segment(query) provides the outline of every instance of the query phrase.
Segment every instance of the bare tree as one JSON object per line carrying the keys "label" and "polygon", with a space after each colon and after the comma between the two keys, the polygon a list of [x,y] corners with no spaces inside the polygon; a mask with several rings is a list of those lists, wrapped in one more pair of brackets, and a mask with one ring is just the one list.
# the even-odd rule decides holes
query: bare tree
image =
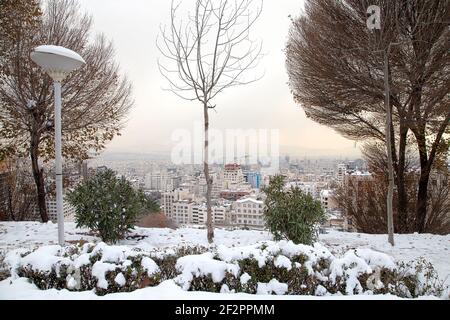
{"label": "bare tree", "polygon": [[200,102],[203,108],[204,126],[204,144],[203,155],[204,173],[207,185],[206,199],[207,205],[207,232],[208,242],[212,242],[214,236],[211,207],[212,178],[209,172],[208,142],[209,118],[209,110],[217,107],[213,103],[215,97],[228,88],[247,84],[256,81],[259,77],[247,79],[243,76],[247,71],[255,69],[262,55],[262,44],[251,40],[249,36],[250,30],[262,12],[262,0],[255,9],[253,0],[246,0],[228,1],[196,0],[194,7],[194,12],[188,14],[186,20],[180,19],[179,14],[180,4],[176,4],[172,1],[170,18],[171,22],[169,26],[161,28],[161,37],[157,44],[167,63],[158,62],[161,73],[171,85],[169,90],[185,100]]}
{"label": "bare tree", "polygon": [[[366,144],[363,149],[363,156],[371,173],[371,177],[361,176],[347,176],[344,185],[337,188],[333,196],[338,206],[347,217],[351,217],[358,231],[366,233],[386,233],[387,218],[386,214],[387,206],[385,199],[388,188],[388,162],[386,149],[383,143]],[[446,165],[434,165],[429,191],[430,200],[427,209],[425,232],[436,234],[448,234],[450,230],[450,196],[449,171]],[[414,168],[417,162],[417,158],[409,147],[406,154],[406,161],[405,188],[407,196],[407,224],[415,226],[415,195],[417,191],[420,174]],[[393,219],[396,233],[400,226],[398,222],[400,218],[397,205],[398,201],[393,202]],[[398,190],[394,189],[393,197],[396,201],[398,195]]]}
{"label": "bare tree", "polygon": [[11,158],[4,161],[4,169],[0,176],[3,181],[1,182],[4,189],[4,201],[0,202],[0,220],[22,221],[31,219],[34,215],[34,211],[36,203],[36,193],[34,192],[34,183],[29,164],[25,159],[19,159]]}
{"label": "bare tree", "polygon": [[450,182],[449,184],[450,176],[448,170],[443,172],[441,171],[434,172],[437,179],[432,179],[429,198],[430,198],[426,217],[424,230],[429,233],[446,235],[450,233]]}
{"label": "bare tree", "polygon": [[104,148],[105,144],[118,134],[123,125],[124,118],[132,105],[131,87],[127,80],[119,74],[118,66],[114,61],[114,52],[112,44],[101,35],[91,38],[92,19],[89,15],[80,13],[80,6],[73,0],[49,0],[44,3],[42,17],[31,28],[22,28],[20,32],[15,33],[9,51],[1,56],[0,99],[0,136],[1,146],[0,151],[21,156],[30,155],[37,192],[38,205],[43,222],[48,220],[45,201],[46,194],[43,169],[41,164],[42,160],[47,161],[54,157],[53,102],[52,81],[41,69],[30,60],[29,55],[35,46],[43,44],[50,44],[63,46],[80,53],[87,62],[86,67],[70,74],[63,83],[62,91],[63,101],[62,118],[63,154],[64,158],[86,159],[91,152],[96,152]]}

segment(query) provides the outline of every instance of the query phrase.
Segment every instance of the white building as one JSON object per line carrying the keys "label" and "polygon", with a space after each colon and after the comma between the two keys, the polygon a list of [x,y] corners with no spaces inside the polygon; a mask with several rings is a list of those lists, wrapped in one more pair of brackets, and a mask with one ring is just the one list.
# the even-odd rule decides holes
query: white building
{"label": "white building", "polygon": [[319,196],[318,190],[321,186],[322,188],[323,183],[313,182],[296,181],[292,182],[287,182],[285,186],[285,189],[289,189],[292,187],[297,187],[304,193],[310,195],[316,200]]}
{"label": "white building", "polygon": [[161,208],[162,210],[168,218],[174,220],[172,221],[177,221],[177,218],[175,217],[175,213],[180,214],[174,211],[174,203],[181,201],[186,201],[186,200],[190,202],[194,199],[194,195],[191,194],[188,189],[175,189],[177,190],[161,193],[161,204],[162,204]]}
{"label": "white building", "polygon": [[[187,200],[180,200],[172,203],[170,210],[166,210],[171,214],[166,214],[168,218],[175,222],[179,224],[198,224],[202,225],[206,224],[207,218],[207,207],[205,203],[197,203]],[[214,205],[211,207],[212,211],[212,220],[214,224],[230,224],[231,210],[231,206],[223,205]]]}
{"label": "white building", "polygon": [[[219,173],[214,175],[212,194],[212,198],[222,198],[221,194],[224,192],[226,193],[241,192],[245,195],[251,194],[252,188],[250,183],[246,182],[245,177],[241,168],[240,164],[226,164],[223,170]],[[226,197],[225,199],[230,199]]]}
{"label": "white building", "polygon": [[241,166],[238,164],[226,164],[221,174],[221,180],[223,180],[224,184],[224,189],[230,189],[234,186],[238,186],[245,183],[245,178],[242,171]]}
{"label": "white building", "polygon": [[[73,206],[69,204],[69,202],[64,200],[63,203],[63,209],[64,221],[67,222],[72,222],[75,220],[75,216],[76,210]],[[57,211],[56,200],[47,200],[46,203],[47,213],[49,220],[55,223],[57,222]],[[37,206],[36,206],[34,210],[34,215],[35,217],[39,217],[39,210]]]}
{"label": "white building", "polygon": [[193,203],[187,200],[181,200],[183,201],[178,201],[173,203],[172,208],[172,215],[171,219],[176,222],[182,224],[187,224],[192,222],[192,211]]}
{"label": "white building", "polygon": [[232,223],[237,225],[258,228],[263,228],[265,224],[264,215],[264,202],[250,198],[244,198],[233,203],[232,218]]}
{"label": "white building", "polygon": [[[231,216],[231,206],[223,205],[213,205],[211,209],[212,209],[212,220],[214,224],[230,224]],[[206,224],[207,218],[207,208],[206,204],[202,203],[203,204],[197,204],[192,207],[192,219],[191,223],[196,224]]]}
{"label": "white building", "polygon": [[[244,226],[259,229],[264,228],[265,222],[263,217],[264,203],[265,202],[251,198],[245,198],[234,202],[228,201],[215,202],[212,206],[212,220],[215,225],[231,225]],[[181,224],[192,224],[205,225],[207,220],[207,207],[205,201],[200,199],[195,199],[194,195],[190,194],[188,190],[178,189],[171,192],[166,192],[162,194],[162,209],[167,217],[176,223]]]}

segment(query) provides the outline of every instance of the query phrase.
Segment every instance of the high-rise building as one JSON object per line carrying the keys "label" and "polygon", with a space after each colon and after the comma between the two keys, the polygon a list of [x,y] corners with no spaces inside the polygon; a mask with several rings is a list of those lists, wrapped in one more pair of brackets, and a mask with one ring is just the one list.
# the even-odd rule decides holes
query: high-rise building
{"label": "high-rise building", "polygon": [[337,178],[338,182],[342,184],[344,181],[345,176],[347,172],[347,165],[344,163],[340,163],[342,164],[338,164],[337,169]]}
{"label": "high-rise building", "polygon": [[243,173],[244,175],[245,181],[250,184],[252,188],[259,189],[261,185],[261,175],[259,172],[253,171],[247,171]]}
{"label": "high-rise building", "polygon": [[243,173],[240,165],[238,164],[226,164],[222,173],[221,179],[224,183],[224,188],[226,189],[230,189],[234,186],[239,185],[245,183],[245,181]]}

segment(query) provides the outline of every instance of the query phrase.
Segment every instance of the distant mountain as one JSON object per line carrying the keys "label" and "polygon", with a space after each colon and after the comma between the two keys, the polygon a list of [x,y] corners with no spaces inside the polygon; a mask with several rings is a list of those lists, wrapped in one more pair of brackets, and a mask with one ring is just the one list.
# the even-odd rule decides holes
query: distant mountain
{"label": "distant mountain", "polygon": [[[306,148],[294,146],[280,146],[280,156],[283,157],[288,155],[294,158],[330,158],[334,159],[339,158],[347,158],[354,159],[362,157],[359,148],[324,149]],[[148,153],[126,152],[104,152],[95,158],[110,161],[139,160],[170,160],[171,154],[170,152],[156,152]]]}
{"label": "distant mountain", "polygon": [[296,157],[317,158],[317,157],[324,158],[337,158],[342,157],[357,158],[361,157],[361,152],[359,148],[350,148],[352,147],[346,148],[331,149],[309,148],[295,146],[280,146],[280,154],[284,155],[288,155]]}
{"label": "distant mountain", "polygon": [[102,159],[110,161],[127,160],[169,160],[170,158],[170,153],[168,152],[143,153],[139,153],[117,152],[106,152],[99,155],[98,158],[102,158]]}

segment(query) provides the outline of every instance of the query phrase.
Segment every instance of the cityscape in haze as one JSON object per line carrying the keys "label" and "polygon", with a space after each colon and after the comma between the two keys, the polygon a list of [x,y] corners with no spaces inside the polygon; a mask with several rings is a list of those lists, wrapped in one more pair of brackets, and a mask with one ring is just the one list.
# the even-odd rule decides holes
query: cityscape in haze
{"label": "cityscape in haze", "polygon": [[[167,155],[123,154],[107,154],[103,156],[86,162],[86,170],[96,171],[104,167],[111,168],[131,182],[135,188],[142,189],[159,203],[162,211],[170,220],[178,225],[203,225],[206,221],[206,212],[205,201],[206,185],[202,165],[174,165]],[[264,219],[263,215],[265,195],[262,189],[268,186],[272,174],[266,173],[264,164],[249,164],[247,159],[240,159],[237,163],[216,164],[211,166],[211,173],[213,177],[213,219],[216,225],[264,229]],[[299,187],[302,191],[311,196],[322,204],[328,215],[327,224],[342,230],[353,230],[351,225],[344,217],[338,206],[333,200],[333,193],[335,189],[343,185],[346,179],[354,176],[370,178],[366,163],[361,159],[337,158],[330,157],[324,158],[296,158],[286,155],[279,158],[279,169],[277,173],[285,176],[287,185]],[[240,204],[244,201],[257,201],[258,209],[251,218],[245,219],[240,217]]]}
{"label": "cityscape in haze", "polygon": [[[162,319],[225,318],[238,315],[289,319],[312,306],[313,315],[335,318],[338,309],[299,304],[299,300],[450,300],[450,0],[0,0],[0,300],[146,300],[146,307],[115,305],[111,308],[93,306],[94,313],[83,308],[45,309],[62,319],[72,310],[81,311],[80,317],[103,318],[108,310],[116,317],[137,318],[132,312],[145,310]],[[12,311],[38,312],[44,308],[21,308],[17,304]],[[411,303],[407,311],[416,312]]]}

